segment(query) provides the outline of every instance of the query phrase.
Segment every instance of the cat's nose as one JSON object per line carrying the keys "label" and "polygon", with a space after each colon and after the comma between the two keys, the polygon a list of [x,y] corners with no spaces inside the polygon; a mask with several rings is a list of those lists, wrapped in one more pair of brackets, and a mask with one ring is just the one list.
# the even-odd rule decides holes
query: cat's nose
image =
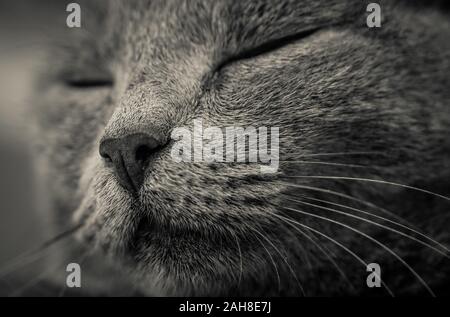
{"label": "cat's nose", "polygon": [[106,161],[112,163],[116,174],[120,184],[132,193],[136,194],[144,181],[145,171],[148,165],[151,155],[160,147],[160,143],[154,138],[146,134],[140,133],[136,133],[120,138],[108,138],[104,139],[100,142],[99,153]]}

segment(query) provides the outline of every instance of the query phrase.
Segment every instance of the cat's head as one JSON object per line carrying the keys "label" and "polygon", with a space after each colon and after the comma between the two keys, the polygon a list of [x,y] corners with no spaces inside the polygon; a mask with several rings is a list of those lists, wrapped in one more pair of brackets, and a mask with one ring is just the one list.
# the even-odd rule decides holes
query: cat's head
{"label": "cat's head", "polygon": [[[422,201],[423,195],[404,196],[398,187],[345,179],[316,178],[322,176],[387,180],[411,185],[421,183],[439,186],[444,176],[449,147],[445,134],[449,132],[448,100],[449,66],[449,22],[438,12],[426,8],[419,15],[415,9],[393,1],[381,1],[382,26],[370,29],[366,24],[368,3],[357,1],[190,1],[115,1],[100,18],[88,19],[93,9],[82,4],[82,29],[65,29],[67,47],[51,56],[51,67],[39,84],[39,117],[43,132],[40,137],[49,171],[49,191],[54,193],[56,216],[60,224],[83,223],[77,236],[84,245],[97,247],[108,257],[128,269],[143,291],[175,295],[262,294],[311,294],[352,290],[333,265],[333,261],[346,268],[345,272],[359,291],[365,282],[366,268],[345,247],[363,258],[388,265],[397,260],[382,248],[349,228],[360,230],[401,250],[402,256],[413,250],[434,253],[384,229],[334,211],[346,212],[372,220],[381,220],[355,211],[361,210],[398,221],[373,206],[380,205],[403,219],[424,219],[425,215],[407,214],[416,210],[400,202],[414,197]],[[276,128],[279,132],[279,164],[272,172],[262,173],[260,163],[222,162],[179,162],[173,158],[173,130],[179,128],[192,129],[194,122],[201,122],[204,129],[211,127]],[[393,264],[405,276],[398,285],[422,286],[408,270]],[[425,225],[434,234],[448,241],[443,225]]]}

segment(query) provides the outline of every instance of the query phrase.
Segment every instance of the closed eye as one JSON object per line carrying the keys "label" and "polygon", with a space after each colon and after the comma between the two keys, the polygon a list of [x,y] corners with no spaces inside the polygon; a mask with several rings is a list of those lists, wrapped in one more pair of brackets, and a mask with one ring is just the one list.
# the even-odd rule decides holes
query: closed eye
{"label": "closed eye", "polygon": [[308,37],[321,29],[321,27],[317,27],[317,28],[305,30],[300,32],[276,39],[262,44],[253,48],[246,50],[227,59],[220,64],[217,68],[219,70],[226,65],[240,60],[251,59],[270,52],[275,51],[287,45]]}
{"label": "closed eye", "polygon": [[113,80],[104,78],[81,78],[77,79],[69,79],[65,81],[65,83],[68,87],[80,89],[97,88],[103,88],[112,87],[114,83]]}

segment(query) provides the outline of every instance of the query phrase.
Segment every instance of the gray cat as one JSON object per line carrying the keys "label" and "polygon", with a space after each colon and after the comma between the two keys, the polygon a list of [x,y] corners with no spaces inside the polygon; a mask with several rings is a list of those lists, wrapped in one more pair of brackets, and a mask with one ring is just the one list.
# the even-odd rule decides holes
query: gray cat
{"label": "gray cat", "polygon": [[[87,285],[81,291],[94,295],[134,292],[145,295],[200,296],[238,295],[267,296],[366,295],[449,295],[450,199],[450,106],[450,21],[447,10],[439,2],[379,1],[382,12],[381,28],[369,28],[366,24],[368,2],[361,1],[299,0],[209,1],[205,0],[133,1],[91,4],[82,2],[82,28],[65,29],[64,45],[55,47],[37,82],[35,114],[39,128],[37,166],[43,177],[43,186],[52,197],[52,218],[57,224],[55,232],[77,227],[60,257],[93,251],[82,267]],[[259,164],[175,162],[171,159],[171,132],[175,127],[191,126],[194,119],[202,119],[204,126],[280,127],[280,164],[276,173],[261,174]],[[381,287],[369,287],[369,262],[380,266]]]}

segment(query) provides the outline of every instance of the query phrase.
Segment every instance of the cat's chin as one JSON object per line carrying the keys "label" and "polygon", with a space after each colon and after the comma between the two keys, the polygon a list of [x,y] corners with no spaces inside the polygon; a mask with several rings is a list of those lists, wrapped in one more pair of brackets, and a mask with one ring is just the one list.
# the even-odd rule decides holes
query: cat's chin
{"label": "cat's chin", "polygon": [[[238,284],[241,267],[241,256],[245,256],[253,262],[245,267],[248,276],[253,276],[253,280],[259,281],[261,272],[267,272],[270,264],[264,249],[254,247],[257,241],[250,239],[248,233],[242,228],[246,224],[259,224],[268,231],[273,229],[273,223],[268,223],[261,213],[252,215],[239,208],[240,214],[230,212],[234,205],[222,204],[218,201],[210,201],[217,204],[216,212],[205,212],[200,206],[193,204],[183,205],[181,200],[173,200],[176,195],[169,197],[149,189],[141,192],[140,198],[130,195],[122,188],[107,170],[99,169],[88,188],[84,190],[84,196],[76,214],[76,222],[82,222],[82,227],[78,235],[84,245],[99,250],[102,255],[112,260],[113,263],[122,267],[138,278],[137,283],[142,283],[144,289],[156,290],[162,294],[177,295],[214,295],[225,294]],[[246,215],[247,222],[240,221],[242,215]],[[259,211],[264,206],[258,206]]]}
{"label": "cat's chin", "polygon": [[[121,223],[112,224],[107,221],[103,223],[95,222],[82,226],[81,235],[85,245],[92,246],[99,250],[99,254],[110,260],[115,265],[128,274],[142,294],[148,295],[187,296],[215,296],[236,295],[239,279],[247,276],[254,284],[270,282],[273,272],[267,258],[261,249],[262,255],[254,248],[255,242],[248,241],[240,237],[239,250],[236,244],[236,232],[223,230],[212,230],[208,232],[200,225],[196,228],[191,225],[179,225],[175,226],[168,223],[163,223],[151,218],[142,217],[131,222],[125,220]],[[252,259],[252,264],[243,266],[244,275],[240,276],[242,270],[240,260],[242,255]],[[96,215],[95,220],[99,220],[98,214],[104,214],[105,210],[94,210],[90,210]],[[137,214],[136,210],[128,209],[128,214]],[[245,292],[245,288],[239,291]]]}

